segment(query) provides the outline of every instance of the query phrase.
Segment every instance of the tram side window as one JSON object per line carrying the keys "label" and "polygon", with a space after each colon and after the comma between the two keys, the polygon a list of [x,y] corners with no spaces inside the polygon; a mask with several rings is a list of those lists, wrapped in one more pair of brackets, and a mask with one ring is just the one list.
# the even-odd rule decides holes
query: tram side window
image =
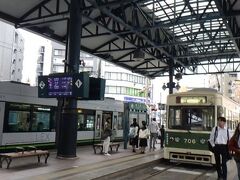
{"label": "tram side window", "polygon": [[32,131],[49,131],[50,118],[50,114],[49,113],[41,112],[34,112],[34,118],[32,126]]}
{"label": "tram side window", "polygon": [[90,115],[87,115],[87,120],[86,127],[88,131],[93,131],[94,129],[94,116]]}
{"label": "tram side window", "polygon": [[54,116],[55,112],[54,109],[48,106],[44,106],[28,104],[12,103],[6,103],[5,113],[4,128],[4,132],[33,132],[40,131],[38,132],[45,131],[49,131],[51,130],[50,123],[54,124],[53,123]]}
{"label": "tram side window", "polygon": [[94,123],[95,119],[94,115],[80,114],[78,114],[78,131],[93,131],[94,129]]}
{"label": "tram side window", "polygon": [[176,108],[170,107],[169,114],[169,128],[174,128],[178,129],[182,127],[182,124],[180,116],[181,112],[180,114],[180,108]]}
{"label": "tram side window", "polygon": [[29,124],[30,112],[24,111],[9,111],[9,113],[7,125],[7,132],[24,132],[29,131]]}

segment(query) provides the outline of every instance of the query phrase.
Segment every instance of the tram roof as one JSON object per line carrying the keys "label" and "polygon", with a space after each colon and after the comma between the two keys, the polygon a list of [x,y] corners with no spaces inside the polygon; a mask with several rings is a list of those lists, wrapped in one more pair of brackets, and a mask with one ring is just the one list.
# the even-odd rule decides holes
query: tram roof
{"label": "tram roof", "polygon": [[[185,74],[200,74],[230,72],[239,72],[240,68],[240,60],[239,62],[240,48],[240,1],[236,0],[132,0],[82,0],[82,21],[81,50],[104,59],[105,60],[135,72],[151,78],[169,75],[169,69],[172,60],[175,71]],[[67,35],[67,25],[69,17],[69,8],[71,1],[67,0],[0,0],[0,18],[15,25],[15,27],[25,29],[65,44]],[[137,53],[139,58],[134,57]]]}

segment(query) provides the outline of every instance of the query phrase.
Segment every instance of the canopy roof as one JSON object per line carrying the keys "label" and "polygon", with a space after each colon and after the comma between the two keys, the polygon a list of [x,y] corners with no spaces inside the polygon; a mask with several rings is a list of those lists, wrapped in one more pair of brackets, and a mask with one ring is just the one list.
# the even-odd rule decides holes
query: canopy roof
{"label": "canopy roof", "polygon": [[[185,74],[197,74],[231,72],[240,72],[240,32],[239,28],[240,20],[240,1],[236,0],[83,0],[82,7],[82,19],[81,50],[104,59],[108,61],[135,72],[151,78],[168,75],[170,65],[172,60],[175,71]],[[69,8],[71,1],[67,0],[0,0],[0,18],[15,25],[16,28],[23,28],[57,41],[62,43],[66,43],[67,31],[67,24],[69,20]]]}

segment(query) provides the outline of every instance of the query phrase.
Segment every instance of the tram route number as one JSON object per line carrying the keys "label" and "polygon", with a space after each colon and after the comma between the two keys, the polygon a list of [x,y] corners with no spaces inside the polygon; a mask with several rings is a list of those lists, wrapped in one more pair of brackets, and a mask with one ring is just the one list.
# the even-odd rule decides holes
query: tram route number
{"label": "tram route number", "polygon": [[191,144],[195,144],[197,142],[195,141],[197,140],[193,139],[184,138],[184,143]]}

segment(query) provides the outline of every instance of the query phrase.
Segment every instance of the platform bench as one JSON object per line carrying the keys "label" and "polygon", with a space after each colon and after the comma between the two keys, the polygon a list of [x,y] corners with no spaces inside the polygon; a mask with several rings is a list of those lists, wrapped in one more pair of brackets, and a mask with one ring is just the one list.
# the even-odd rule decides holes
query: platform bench
{"label": "platform bench", "polygon": [[[97,151],[97,149],[99,149],[101,154],[103,151],[103,143],[97,143],[99,144],[94,144],[93,147],[95,155]],[[111,153],[113,151],[113,147],[115,147],[116,152],[117,152],[120,145],[120,143],[115,142],[111,142],[109,146]]]}
{"label": "platform bench", "polygon": [[16,148],[16,152],[4,153],[0,153],[0,168],[2,168],[2,165],[5,160],[7,163],[7,169],[9,168],[12,161],[14,159],[22,158],[27,157],[34,157],[34,156],[38,157],[38,163],[40,163],[40,160],[42,156],[45,158],[45,164],[47,163],[47,159],[48,159],[50,153],[46,150],[37,150],[37,148],[33,146],[28,146],[27,149],[26,149],[22,147],[18,147]]}

